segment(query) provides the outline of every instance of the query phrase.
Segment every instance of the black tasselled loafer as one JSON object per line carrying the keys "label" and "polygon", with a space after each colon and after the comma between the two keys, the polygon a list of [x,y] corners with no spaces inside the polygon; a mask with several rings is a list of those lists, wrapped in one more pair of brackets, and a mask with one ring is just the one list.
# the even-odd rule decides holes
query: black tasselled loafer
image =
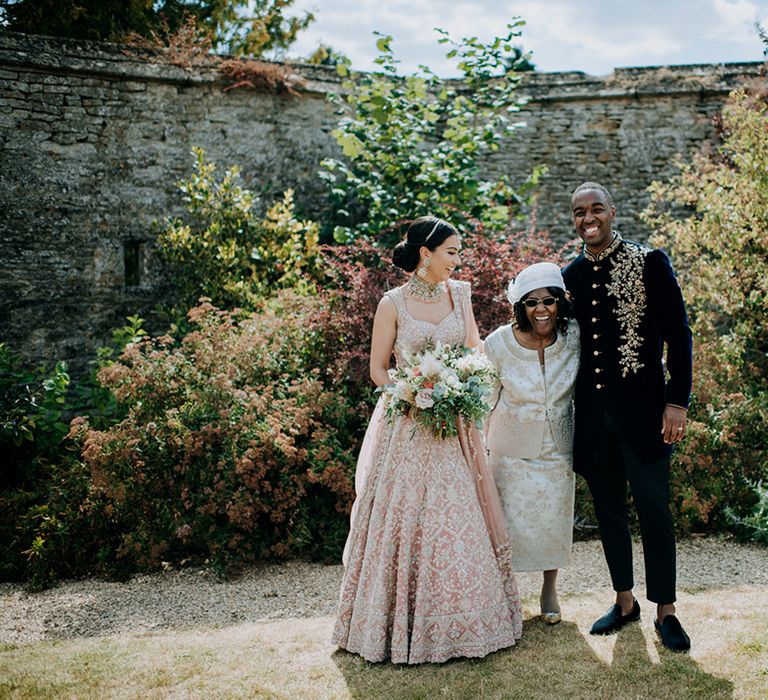
{"label": "black tasselled loafer", "polygon": [[630,622],[640,620],[640,606],[636,599],[634,599],[632,609],[628,614],[624,615],[619,604],[615,604],[608,610],[606,614],[597,620],[592,626],[590,630],[590,634],[595,635],[606,635],[617,631]]}

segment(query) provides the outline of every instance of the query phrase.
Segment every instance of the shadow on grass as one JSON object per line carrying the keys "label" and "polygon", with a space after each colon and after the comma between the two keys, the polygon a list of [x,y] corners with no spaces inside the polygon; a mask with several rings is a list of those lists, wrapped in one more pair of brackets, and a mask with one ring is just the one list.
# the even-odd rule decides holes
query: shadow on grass
{"label": "shadow on grass", "polygon": [[653,661],[649,655],[646,638],[640,625],[628,625],[607,643],[613,642],[612,659],[609,663],[597,654],[574,623],[565,621],[550,628],[534,617],[524,623],[523,637],[516,647],[477,660],[461,659],[445,663],[410,666],[387,663],[372,664],[353,654],[338,650],[332,657],[344,678],[352,698],[382,697],[413,700],[507,698],[677,698],[685,697],[728,698],[733,697],[733,683],[705,672],[688,655],[670,653],[655,640],[659,661]]}

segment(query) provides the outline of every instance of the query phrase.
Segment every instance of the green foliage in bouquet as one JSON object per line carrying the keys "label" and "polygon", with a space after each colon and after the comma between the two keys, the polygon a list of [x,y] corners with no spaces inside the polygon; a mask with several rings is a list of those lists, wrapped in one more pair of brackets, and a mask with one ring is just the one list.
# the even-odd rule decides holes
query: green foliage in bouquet
{"label": "green foliage in bouquet", "polygon": [[227,308],[241,307],[254,310],[265,299],[281,289],[291,288],[307,294],[315,292],[315,281],[321,276],[318,246],[318,226],[313,222],[296,219],[292,190],[286,191],[281,199],[271,206],[263,219],[256,214],[258,202],[255,194],[241,185],[239,171],[236,166],[227,170],[223,177],[217,179],[215,164],[206,160],[202,149],[195,148],[195,170],[189,178],[181,181],[179,187],[188,210],[188,222],[177,219],[168,220],[157,238],[160,250],[169,265],[184,308],[188,308],[202,296],[209,297],[214,304]]}
{"label": "green foliage in bouquet", "polygon": [[489,181],[481,176],[481,160],[499,149],[501,143],[520,125],[511,119],[521,102],[516,95],[519,78],[508,58],[516,55],[513,41],[523,23],[520,19],[507,26],[507,33],[486,45],[473,37],[455,43],[442,30],[440,42],[449,46],[448,57],[455,60],[460,80],[442,80],[424,65],[416,75],[400,76],[389,36],[380,36],[377,42],[379,73],[351,74],[348,61],[341,61],[336,68],[344,78],[342,95],[334,96],[344,116],[333,133],[347,160],[325,159],[321,175],[328,183],[335,220],[334,237],[340,243],[360,236],[388,245],[402,237],[402,222],[425,210],[461,226],[463,217],[476,217],[492,230],[503,228],[511,215],[517,212],[542,172],[538,167],[516,191],[504,177]]}
{"label": "green foliage in bouquet", "polygon": [[[723,146],[715,156],[698,155],[667,183],[656,183],[651,187],[652,203],[644,219],[658,231],[655,243],[670,246],[691,316],[694,339],[694,398],[689,417],[688,435],[673,459],[673,490],[683,525],[688,529],[729,525],[723,516],[726,505],[731,518],[750,518],[759,501],[759,492],[753,485],[768,478],[768,233],[768,108],[765,85],[756,84],[751,90],[740,89],[731,94],[722,115]],[[689,213],[680,218],[680,208]]]}

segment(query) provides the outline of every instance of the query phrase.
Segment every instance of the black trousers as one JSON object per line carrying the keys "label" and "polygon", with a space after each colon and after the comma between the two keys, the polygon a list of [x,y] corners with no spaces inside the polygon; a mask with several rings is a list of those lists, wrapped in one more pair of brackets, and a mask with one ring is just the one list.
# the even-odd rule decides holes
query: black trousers
{"label": "black trousers", "polygon": [[646,577],[647,598],[657,604],[670,604],[676,601],[676,560],[674,527],[669,506],[669,460],[666,456],[651,462],[643,462],[622,438],[615,423],[608,414],[603,414],[601,435],[597,451],[595,468],[585,476],[593,498],[603,546],[614,590],[627,591],[634,587],[632,556],[632,545],[627,514],[627,482],[638,516],[642,540]]}

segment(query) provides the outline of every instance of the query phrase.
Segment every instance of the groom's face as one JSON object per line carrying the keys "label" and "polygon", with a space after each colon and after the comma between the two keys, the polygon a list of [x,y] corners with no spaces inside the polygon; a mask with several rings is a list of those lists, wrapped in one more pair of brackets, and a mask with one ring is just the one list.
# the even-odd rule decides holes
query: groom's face
{"label": "groom's face", "polygon": [[615,217],[615,210],[604,193],[599,190],[590,190],[579,191],[572,199],[572,214],[574,226],[577,234],[584,242],[590,252],[597,253],[606,247],[612,239],[613,222]]}

